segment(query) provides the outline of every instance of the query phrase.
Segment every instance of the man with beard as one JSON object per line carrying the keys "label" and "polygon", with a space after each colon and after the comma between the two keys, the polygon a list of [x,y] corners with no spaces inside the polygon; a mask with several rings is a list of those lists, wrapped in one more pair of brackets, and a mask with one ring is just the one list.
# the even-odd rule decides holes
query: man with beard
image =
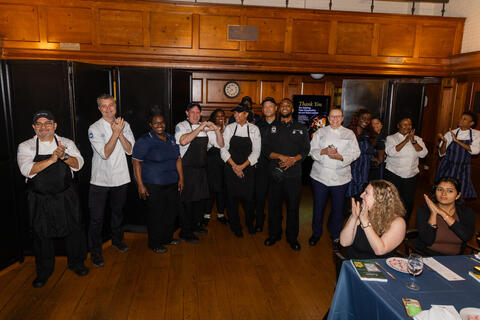
{"label": "man with beard", "polygon": [[87,275],[89,270],[84,264],[86,255],[85,238],[81,221],[81,215],[79,199],[73,185],[73,171],[77,171],[82,168],[84,161],[79,151],[73,141],[55,134],[57,124],[51,112],[47,111],[39,111],[34,114],[32,126],[35,132],[36,136],[20,144],[18,148],[17,161],[22,175],[26,177],[27,185],[27,200],[29,209],[30,225],[33,236],[33,248],[37,275],[32,284],[35,288],[43,287],[54,270],[55,257],[54,242],[53,238],[64,238],[68,259],[68,267],[78,275],[83,276]]}
{"label": "man with beard", "polygon": [[[262,232],[265,218],[265,206],[268,190],[269,182],[268,165],[269,159],[263,154],[261,154],[256,165],[255,176],[255,218],[256,222],[255,229],[256,232]],[[266,134],[277,121],[276,120],[277,105],[275,101],[272,97],[266,97],[262,103],[262,110],[264,118],[258,121],[257,125],[260,130],[261,137],[264,139]]]}
{"label": "man with beard", "polygon": [[209,197],[209,190],[206,167],[207,165],[207,149],[209,144],[221,149],[224,145],[223,137],[219,127],[209,121],[200,122],[201,118],[201,106],[197,103],[190,103],[186,109],[187,120],[178,123],[175,130],[175,137],[176,141],[180,146],[180,154],[182,158],[183,171],[184,175],[184,187],[181,196],[185,211],[182,215],[181,223],[182,229],[179,236],[186,241],[192,243],[197,243],[198,239],[193,233],[206,234],[208,230],[201,228],[201,223],[203,216],[203,201]]}
{"label": "man with beard", "polygon": [[280,103],[279,107],[280,111],[280,120],[269,129],[271,130],[266,130],[265,135],[262,139],[262,153],[270,160],[268,168],[270,174],[269,215],[268,219],[269,223],[269,236],[265,241],[265,246],[271,246],[277,241],[281,239],[282,229],[282,208],[283,200],[285,200],[287,205],[286,234],[287,241],[293,250],[300,250],[300,245],[297,240],[299,229],[299,207],[302,183],[301,176],[302,170],[301,163],[309,152],[310,146],[307,128],[297,122],[293,121],[292,114],[294,110],[292,101],[289,99],[283,99]]}

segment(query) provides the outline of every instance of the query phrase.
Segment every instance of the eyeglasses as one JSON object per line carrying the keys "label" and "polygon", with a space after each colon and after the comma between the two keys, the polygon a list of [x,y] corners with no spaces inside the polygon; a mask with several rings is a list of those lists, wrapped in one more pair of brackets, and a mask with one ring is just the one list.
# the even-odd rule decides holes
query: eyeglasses
{"label": "eyeglasses", "polygon": [[43,123],[39,122],[36,122],[34,123],[35,127],[39,128],[43,126],[47,128],[49,128],[53,126],[54,122],[52,121],[48,121]]}

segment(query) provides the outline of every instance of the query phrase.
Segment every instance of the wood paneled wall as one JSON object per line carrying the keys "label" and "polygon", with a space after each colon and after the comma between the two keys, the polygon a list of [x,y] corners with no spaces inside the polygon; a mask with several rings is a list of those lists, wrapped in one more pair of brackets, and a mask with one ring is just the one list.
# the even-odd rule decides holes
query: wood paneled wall
{"label": "wood paneled wall", "polygon": [[[253,108],[256,114],[261,114],[261,103],[265,97],[273,97],[277,102],[284,98],[291,98],[296,94],[327,95],[332,95],[329,89],[332,79],[328,79],[315,80],[307,76],[286,74],[250,73],[207,72],[193,72],[192,77],[192,101],[199,102],[202,106],[202,117],[208,117],[215,108],[223,108],[228,116],[231,114],[230,110],[240,103],[243,96],[250,96],[254,104]],[[227,82],[232,80],[237,82],[240,86],[240,94],[235,98],[229,98],[224,95],[224,87]]]}
{"label": "wood paneled wall", "polygon": [[[162,2],[153,1],[61,0],[0,0],[0,37],[3,41],[2,58],[65,59],[94,63],[156,66],[208,70],[212,69],[299,72],[322,72],[415,75],[448,75],[449,57],[460,52],[464,22],[464,18],[455,18],[292,9],[264,7]],[[230,25],[258,26],[258,41],[228,41],[226,28]]]}

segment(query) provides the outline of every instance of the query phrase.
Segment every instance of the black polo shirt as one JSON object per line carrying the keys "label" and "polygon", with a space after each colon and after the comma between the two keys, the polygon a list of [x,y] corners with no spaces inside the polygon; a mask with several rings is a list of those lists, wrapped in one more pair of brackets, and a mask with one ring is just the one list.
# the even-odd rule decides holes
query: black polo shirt
{"label": "black polo shirt", "polygon": [[[298,122],[292,120],[286,123],[278,120],[269,129],[262,132],[262,154],[267,158],[272,152],[288,156],[295,156],[301,154],[302,160],[298,161],[286,171],[286,177],[294,177],[301,176],[302,172],[301,162],[302,162],[308,154],[310,149],[310,141],[307,128]],[[274,166],[278,166],[279,159],[270,160],[270,169]]]}
{"label": "black polo shirt", "polygon": [[[275,120],[271,122],[273,123],[269,123],[263,118],[254,124],[258,125],[256,126],[259,128],[262,140],[262,142],[266,134],[270,129],[270,128],[279,121],[276,117]],[[257,169],[263,169],[267,167],[270,159],[262,152],[259,157],[257,165]],[[263,142],[262,144],[262,149],[263,147]]]}

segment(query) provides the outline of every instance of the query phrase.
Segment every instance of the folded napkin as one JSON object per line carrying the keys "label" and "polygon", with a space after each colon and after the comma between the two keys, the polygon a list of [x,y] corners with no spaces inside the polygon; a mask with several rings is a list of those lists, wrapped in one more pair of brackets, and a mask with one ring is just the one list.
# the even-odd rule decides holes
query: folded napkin
{"label": "folded napkin", "polygon": [[431,309],[423,311],[414,317],[415,320],[462,320],[459,314],[456,310],[452,305],[432,305]]}

